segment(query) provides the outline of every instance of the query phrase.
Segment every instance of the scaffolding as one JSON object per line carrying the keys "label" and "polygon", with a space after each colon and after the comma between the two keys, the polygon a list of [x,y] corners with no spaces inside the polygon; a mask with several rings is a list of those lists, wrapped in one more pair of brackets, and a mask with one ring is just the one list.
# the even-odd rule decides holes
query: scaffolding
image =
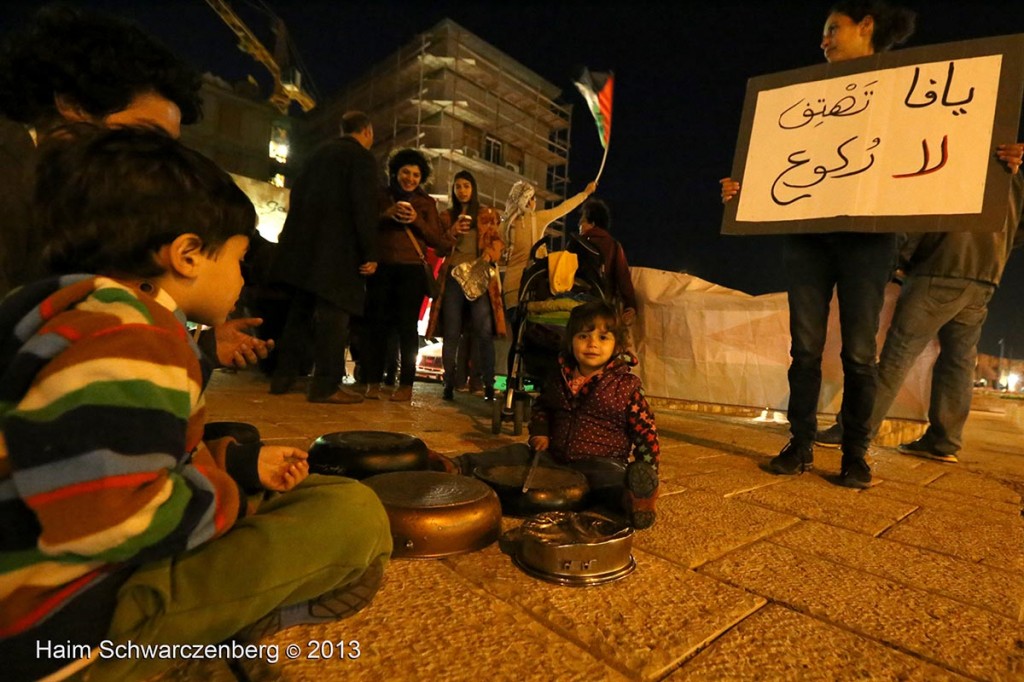
{"label": "scaffolding", "polygon": [[555,102],[561,90],[454,22],[446,19],[418,37],[374,68],[328,104],[313,122],[313,135],[320,140],[336,136],[341,113],[351,109],[364,110],[372,120],[375,133],[374,152],[382,161],[393,148],[418,147],[431,158],[435,172],[431,188],[439,199],[447,200],[453,175],[462,169],[470,170],[476,178],[481,202],[501,208],[513,183],[524,179],[535,186],[539,202],[560,202],[566,197],[569,181],[568,170],[572,107]]}

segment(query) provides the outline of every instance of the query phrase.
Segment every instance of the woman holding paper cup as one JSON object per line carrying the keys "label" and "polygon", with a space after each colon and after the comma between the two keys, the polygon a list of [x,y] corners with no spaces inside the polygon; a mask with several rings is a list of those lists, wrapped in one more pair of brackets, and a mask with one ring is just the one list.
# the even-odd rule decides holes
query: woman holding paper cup
{"label": "woman holding paper cup", "polygon": [[498,229],[499,216],[493,208],[480,205],[475,177],[465,169],[454,176],[450,207],[439,215],[442,229],[453,244],[440,273],[441,291],[432,304],[427,336],[434,336],[439,326],[443,339],[442,357],[444,369],[444,400],[454,399],[457,352],[465,313],[469,312],[472,343],[476,344],[480,366],[485,398],[491,400],[494,395],[494,336],[504,336],[506,329],[500,286],[492,265],[498,261],[505,246]]}
{"label": "woman holding paper cup", "polygon": [[[885,288],[895,264],[896,234],[840,232],[834,233],[787,235],[783,260],[788,282],[792,362],[788,374],[790,390],[788,413],[792,439],[768,465],[775,474],[796,475],[813,467],[813,447],[817,426],[816,415],[821,383],[821,362],[833,289],[838,288],[844,385],[840,418],[844,427],[839,485],[863,489],[871,485],[871,470],[865,460],[869,439],[869,423],[877,389],[876,337]],[[829,64],[866,57],[903,43],[914,31],[915,15],[911,10],[877,1],[842,1],[833,6],[824,24],[821,47]],[[740,183],[728,177],[720,180],[722,203],[730,201],[740,190]]]}
{"label": "woman holding paper cup", "polygon": [[417,322],[422,301],[427,292],[423,262],[427,246],[443,250],[451,247],[451,239],[442,234],[435,202],[423,188],[431,173],[431,167],[425,156],[417,149],[403,148],[391,155],[387,165],[390,182],[381,195],[380,203],[381,215],[377,235],[380,255],[377,272],[368,279],[367,303],[369,338],[366,348],[366,368],[367,398],[379,399],[386,358],[387,338],[397,332],[399,339],[401,362],[399,385],[390,400],[406,402],[411,400],[418,346]]}

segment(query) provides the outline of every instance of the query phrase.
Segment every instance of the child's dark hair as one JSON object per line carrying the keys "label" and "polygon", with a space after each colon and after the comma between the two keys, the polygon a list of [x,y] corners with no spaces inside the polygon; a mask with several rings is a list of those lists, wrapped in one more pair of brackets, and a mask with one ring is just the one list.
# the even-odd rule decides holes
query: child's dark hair
{"label": "child's dark hair", "polygon": [[92,117],[101,118],[127,107],[133,98],[142,93],[155,92],[178,105],[183,124],[195,123],[201,116],[200,75],[137,25],[109,14],[59,4],[47,6],[38,11],[29,24],[6,36],[0,48],[0,111],[8,118],[37,126],[59,120],[54,98],[57,93],[69,98]]}
{"label": "child's dark hair", "polygon": [[586,302],[572,309],[567,325],[563,349],[568,361],[575,363],[575,358],[573,354],[572,341],[576,334],[592,330],[596,327],[599,320],[604,322],[607,330],[613,334],[616,343],[615,352],[617,354],[626,350],[629,338],[628,329],[616,307],[602,300]]}
{"label": "child's dark hair", "polygon": [[136,128],[100,129],[85,123],[60,129],[43,153],[37,169],[35,204],[37,221],[47,245],[43,256],[52,272],[62,274],[75,272],[121,276],[152,277],[164,272],[153,256],[162,246],[187,233],[197,234],[203,243],[202,253],[214,255],[232,235],[253,235],[257,219],[252,203],[225,172],[209,159],[155,129]]}

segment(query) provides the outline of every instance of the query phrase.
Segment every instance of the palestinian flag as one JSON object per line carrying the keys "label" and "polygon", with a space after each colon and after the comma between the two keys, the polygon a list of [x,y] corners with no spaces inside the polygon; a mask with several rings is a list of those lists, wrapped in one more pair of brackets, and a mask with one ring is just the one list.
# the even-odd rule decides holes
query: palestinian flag
{"label": "palestinian flag", "polygon": [[591,72],[585,68],[575,84],[587,103],[596,122],[601,143],[603,147],[607,150],[610,139],[612,116],[612,106],[614,75],[610,72]]}

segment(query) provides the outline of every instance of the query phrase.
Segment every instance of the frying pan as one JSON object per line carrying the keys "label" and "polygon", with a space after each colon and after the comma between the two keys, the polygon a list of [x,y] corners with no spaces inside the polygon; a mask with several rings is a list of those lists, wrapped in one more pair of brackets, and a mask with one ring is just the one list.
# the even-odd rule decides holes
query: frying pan
{"label": "frying pan", "polygon": [[392,556],[396,558],[437,558],[470,552],[486,547],[499,538],[501,522],[501,507],[495,492],[483,483],[470,477],[430,471],[408,471],[381,474],[365,479],[364,483],[378,494],[389,518],[394,547]]}
{"label": "frying pan", "polygon": [[232,437],[241,445],[243,445],[260,442],[260,435],[258,429],[254,426],[245,422],[225,421],[214,421],[205,424],[203,438],[204,441],[210,441],[225,437]]}
{"label": "frying pan", "polygon": [[309,449],[308,464],[311,473],[346,476],[352,478],[360,479],[379,474],[400,471],[421,471],[430,468],[428,450],[424,442],[418,438],[405,434],[381,431],[348,431],[330,433],[320,436]]}
{"label": "frying pan", "polygon": [[575,511],[583,508],[589,489],[586,476],[569,468],[546,465],[537,466],[532,477],[529,489],[523,493],[523,488],[529,469],[529,465],[513,464],[479,465],[474,471],[474,475],[493,489],[497,494],[503,513],[510,516],[528,516],[547,511]]}

